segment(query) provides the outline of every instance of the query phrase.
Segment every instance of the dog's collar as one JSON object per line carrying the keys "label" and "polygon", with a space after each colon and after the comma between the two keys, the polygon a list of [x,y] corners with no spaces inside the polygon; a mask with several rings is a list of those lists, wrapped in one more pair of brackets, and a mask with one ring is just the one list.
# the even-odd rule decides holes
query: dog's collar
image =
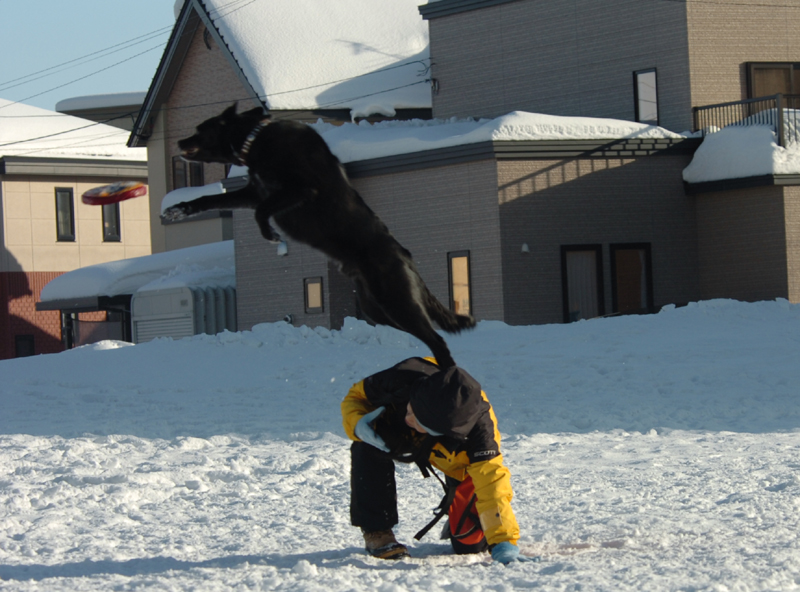
{"label": "dog's collar", "polygon": [[264,118],[257,124],[246,138],[240,150],[235,155],[239,161],[240,165],[245,166],[247,165],[246,160],[248,154],[251,148],[253,143],[264,127],[270,123],[270,118]]}

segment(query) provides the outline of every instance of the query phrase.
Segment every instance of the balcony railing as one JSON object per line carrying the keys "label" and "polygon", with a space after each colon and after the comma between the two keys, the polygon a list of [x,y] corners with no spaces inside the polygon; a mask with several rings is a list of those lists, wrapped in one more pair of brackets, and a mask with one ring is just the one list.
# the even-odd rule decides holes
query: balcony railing
{"label": "balcony railing", "polygon": [[693,108],[694,131],[702,131],[703,135],[716,132],[725,127],[736,126],[766,125],[772,127],[778,137],[778,145],[786,147],[789,143],[800,142],[800,95],[791,95],[775,94],[777,95]]}

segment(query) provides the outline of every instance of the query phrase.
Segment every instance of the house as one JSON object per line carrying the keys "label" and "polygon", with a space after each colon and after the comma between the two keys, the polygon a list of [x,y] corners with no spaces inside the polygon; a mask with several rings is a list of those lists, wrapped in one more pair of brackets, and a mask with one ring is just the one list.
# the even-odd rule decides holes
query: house
{"label": "house", "polygon": [[350,121],[353,115],[373,120],[430,116],[427,44],[427,28],[419,17],[415,0],[398,0],[383,5],[365,0],[342,0],[331,6],[321,4],[303,9],[291,0],[277,0],[266,6],[252,3],[234,4],[220,0],[188,0],[176,2],[176,22],[130,138],[130,147],[147,147],[150,179],[151,230],[154,253],[234,238],[232,212],[215,212],[175,224],[162,224],[159,218],[162,198],[171,190],[216,182],[226,178],[227,168],[217,164],[186,163],[180,157],[176,141],[192,134],[196,125],[237,101],[240,110],[258,106],[268,107],[274,118],[289,118],[305,121]]}
{"label": "house", "polygon": [[[686,2],[640,2],[631,0],[597,3],[590,0],[571,0],[555,3],[538,0],[439,0],[419,8],[430,27],[432,74],[435,85],[433,108],[434,117],[473,116],[491,117],[516,109],[565,115],[603,117],[652,122],[677,132],[706,127],[693,121],[693,112],[706,105],[727,104],[719,110],[732,112],[734,117],[718,126],[744,119],[754,112],[748,100],[782,93],[793,108],[800,92],[800,40],[795,33],[800,22],[800,7],[794,3]],[[800,302],[797,201],[800,197],[799,178],[791,174],[768,174],[753,178],[731,177],[689,186],[690,216],[685,223],[696,226],[695,284],[691,299],[723,297],[753,300],[781,297]],[[585,241],[603,243],[605,268],[610,268],[610,244],[587,234]],[[613,282],[606,278],[606,295],[613,291]],[[661,290],[656,289],[656,303],[664,303]],[[476,56],[472,46],[489,48]],[[650,241],[654,252],[659,245]],[[663,273],[657,268],[655,280]]]}
{"label": "house", "polygon": [[145,151],[126,148],[127,133],[117,128],[17,103],[0,100],[0,216],[0,359],[61,351],[75,340],[90,339],[92,334],[122,337],[121,313],[113,301],[74,308],[65,303],[58,308],[39,308],[41,290],[51,280],[64,273],[87,265],[150,253],[149,215],[146,198],[133,199],[117,204],[97,207],[81,203],[80,195],[91,188],[122,180],[147,180]]}
{"label": "house", "polygon": [[[798,174],[769,172],[744,178],[735,174],[698,182],[683,179],[702,141],[700,118],[708,105],[736,103],[738,116],[723,124],[735,123],[758,111],[747,101],[767,95],[792,95],[800,57],[795,31],[800,11],[785,3],[763,4],[567,0],[556,3],[539,0],[440,0],[418,7],[419,18],[429,27],[430,70],[426,72],[436,124],[451,131],[448,141],[382,154],[371,139],[362,140],[366,149],[348,157],[348,141],[335,143],[333,125],[315,124],[346,166],[353,184],[414,256],[423,278],[437,296],[456,310],[513,324],[564,322],[610,314],[649,312],[665,306],[718,296],[748,300],[782,297],[797,302],[800,273],[796,243]],[[291,242],[279,252],[263,242],[249,212],[233,212],[230,230],[235,242],[239,328],[284,319],[300,324],[339,327],[345,316],[359,314],[351,285],[323,255]],[[163,95],[152,104],[169,105],[156,115],[145,106],[132,135],[131,146],[167,132],[162,112],[186,114],[204,92],[215,105],[245,95],[307,122],[307,111],[269,96],[233,52],[221,50],[212,79],[229,81],[224,91],[215,91],[204,68],[192,67],[191,51],[211,56],[215,38],[229,47],[247,44],[248,27],[230,27],[214,2],[191,3],[199,23],[185,59],[163,62],[160,71],[176,68],[173,87],[156,82],[147,96]],[[458,126],[464,118],[490,118],[496,129],[482,139],[465,141]],[[379,122],[370,126],[341,124],[342,133],[401,134],[399,123]],[[158,149],[156,158],[161,167],[178,153],[173,146]],[[271,54],[258,45],[249,60],[269,62]],[[529,123],[526,117],[545,113],[554,119]],[[351,118],[362,114],[361,105],[351,105]],[[536,133],[507,133],[527,127]]]}

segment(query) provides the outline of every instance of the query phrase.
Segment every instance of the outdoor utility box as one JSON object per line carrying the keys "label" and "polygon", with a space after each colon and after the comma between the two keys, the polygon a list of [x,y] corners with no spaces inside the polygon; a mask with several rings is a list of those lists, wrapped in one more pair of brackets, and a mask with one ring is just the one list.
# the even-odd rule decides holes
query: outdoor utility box
{"label": "outdoor utility box", "polygon": [[169,337],[177,339],[202,333],[215,334],[226,330],[237,331],[236,308],[236,296],[234,287],[217,287],[199,288],[181,287],[168,289],[138,292],[132,296],[131,304],[132,339],[134,343],[143,343],[159,337]]}

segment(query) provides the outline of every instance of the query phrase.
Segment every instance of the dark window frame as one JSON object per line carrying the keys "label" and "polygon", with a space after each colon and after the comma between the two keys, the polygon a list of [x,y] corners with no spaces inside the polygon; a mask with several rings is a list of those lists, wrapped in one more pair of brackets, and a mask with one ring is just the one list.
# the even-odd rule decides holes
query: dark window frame
{"label": "dark window frame", "polygon": [[[57,242],[75,242],[76,238],[75,233],[75,219],[74,196],[74,191],[72,188],[60,187],[55,187],[55,198],[57,237]],[[66,194],[68,197],[69,211],[69,224],[70,230],[69,234],[62,234],[62,228],[61,209],[59,206],[59,196]]]}
{"label": "dark window frame", "polygon": [[[639,70],[633,72],[634,101],[635,117],[635,121],[638,122],[653,125],[659,125],[660,117],[658,83],[658,79],[657,68],[653,67]],[[640,110],[639,85],[639,75],[653,73],[655,78],[655,96],[656,94],[655,104],[656,118],[654,123],[652,120],[642,120]]]}
{"label": "dark window frame", "polygon": [[593,244],[574,244],[564,245],[560,246],[561,256],[562,302],[563,310],[563,319],[566,324],[574,321],[570,318],[569,301],[569,292],[567,262],[567,255],[569,252],[584,251],[594,251],[596,255],[597,299],[598,311],[598,317],[605,316],[605,301],[603,267],[603,253],[602,244],[591,243]]}
{"label": "dark window frame", "polygon": [[[304,278],[304,296],[305,314],[320,314],[324,312],[324,302],[323,279],[320,275],[316,277]],[[311,307],[309,301],[309,286],[313,284],[318,284],[320,292],[320,307]]]}
{"label": "dark window frame", "polygon": [[474,316],[474,306],[472,290],[471,255],[469,250],[461,250],[447,253],[448,263],[448,278],[449,300],[449,307],[451,311],[456,312],[452,263],[454,258],[466,257],[467,263],[467,287],[469,303],[469,310],[465,313],[458,313]]}
{"label": "dark window frame", "polygon": [[[619,313],[618,300],[617,270],[616,255],[617,251],[624,250],[644,250],[645,254],[645,278],[647,294],[646,309],[640,312],[649,313],[654,312],[653,278],[652,261],[652,247],[651,243],[615,243],[609,245],[610,257],[610,273],[612,292],[612,313]],[[635,313],[622,313],[625,314],[637,314]]]}
{"label": "dark window frame", "polygon": [[[796,84],[800,88],[800,62],[745,62],[746,77],[747,99],[758,98],[754,93],[755,79],[755,71],[758,69],[767,69],[765,68],[775,69],[783,67],[790,71],[790,86],[794,89]],[[782,94],[794,94],[793,92]]]}
{"label": "dark window frame", "polygon": [[[114,203],[110,204],[103,204],[102,209],[103,237],[103,242],[121,242],[121,220],[119,203]],[[109,210],[113,212],[116,233],[111,232],[107,223],[107,213]]]}
{"label": "dark window frame", "polygon": [[188,187],[204,186],[205,176],[204,166],[202,162],[188,161],[179,156],[172,156],[172,178],[173,190]]}

